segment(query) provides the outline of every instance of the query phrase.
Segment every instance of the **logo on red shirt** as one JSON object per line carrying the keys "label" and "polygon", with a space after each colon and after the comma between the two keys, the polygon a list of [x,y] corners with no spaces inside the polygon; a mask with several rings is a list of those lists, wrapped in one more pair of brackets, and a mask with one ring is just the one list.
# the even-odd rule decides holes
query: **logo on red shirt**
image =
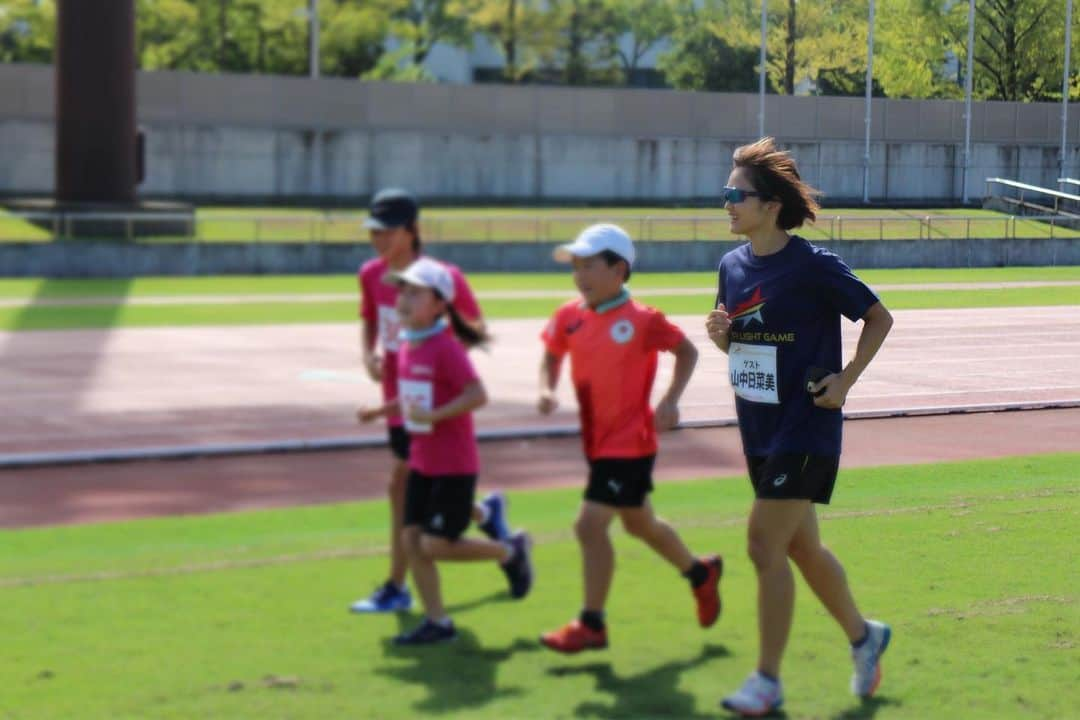
{"label": "logo on red shirt", "polygon": [[628,320],[623,319],[618,321],[611,326],[610,333],[613,340],[619,344],[624,344],[628,342],[633,338],[635,330],[633,324]]}

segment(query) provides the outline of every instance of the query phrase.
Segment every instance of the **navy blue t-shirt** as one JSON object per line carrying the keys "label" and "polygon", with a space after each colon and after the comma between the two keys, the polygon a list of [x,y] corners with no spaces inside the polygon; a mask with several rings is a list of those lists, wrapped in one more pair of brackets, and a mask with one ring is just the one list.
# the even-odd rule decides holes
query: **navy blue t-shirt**
{"label": "navy blue t-shirt", "polygon": [[819,367],[835,373],[842,370],[841,315],[857,322],[879,300],[876,294],[864,284],[838,256],[795,235],[781,251],[767,256],[754,256],[749,242],[724,255],[719,266],[719,294],[731,318],[729,361],[729,376],[736,395],[736,408],[745,454],[762,456],[785,452],[837,456],[841,453],[842,412],[816,407],[805,385],[808,368]]}

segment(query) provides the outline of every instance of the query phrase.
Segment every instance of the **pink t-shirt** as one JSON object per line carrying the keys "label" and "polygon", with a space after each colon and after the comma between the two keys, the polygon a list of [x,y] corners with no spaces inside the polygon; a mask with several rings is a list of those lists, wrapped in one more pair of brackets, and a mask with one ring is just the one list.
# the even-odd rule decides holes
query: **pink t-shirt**
{"label": "pink t-shirt", "polygon": [[[390,269],[388,263],[379,257],[362,264],[358,274],[360,290],[360,316],[364,323],[378,326],[378,341],[383,350],[382,387],[384,401],[392,400],[397,396],[398,380],[398,354],[400,325],[396,310],[398,291],[396,284],[386,283],[383,279]],[[480,318],[480,308],[472,291],[459,268],[449,263],[442,263],[450,272],[455,282],[455,298],[452,306],[466,319],[474,322]],[[388,426],[402,426],[402,417],[394,415],[387,418]]]}
{"label": "pink t-shirt", "polygon": [[[399,395],[402,405],[416,405],[425,409],[438,408],[458,397],[467,385],[477,380],[478,376],[469,359],[466,350],[456,339],[451,329],[416,343],[402,342],[397,352]],[[411,438],[409,468],[428,476],[476,474],[480,468],[472,414],[466,413],[432,425],[419,425],[404,421]]]}

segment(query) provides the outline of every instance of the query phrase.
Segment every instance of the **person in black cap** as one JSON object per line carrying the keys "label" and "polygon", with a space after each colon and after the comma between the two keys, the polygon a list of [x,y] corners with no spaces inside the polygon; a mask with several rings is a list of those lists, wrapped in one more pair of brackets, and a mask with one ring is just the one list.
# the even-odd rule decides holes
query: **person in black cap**
{"label": "person in black cap", "polygon": [[[357,417],[362,423],[386,416],[389,442],[394,459],[388,491],[391,509],[391,565],[388,579],[369,596],[352,604],[351,611],[360,613],[404,611],[411,609],[412,601],[406,582],[408,560],[402,537],[410,440],[402,417],[395,410],[398,393],[398,374],[397,353],[401,329],[396,309],[398,285],[387,281],[387,274],[403,271],[421,256],[422,245],[418,223],[421,206],[408,190],[394,188],[382,190],[372,200],[368,216],[363,222],[378,257],[363,264],[359,271],[362,358],[365,369],[371,378],[382,385],[382,407],[360,409]],[[506,518],[506,500],[500,492],[487,494],[473,509],[472,520],[493,540],[507,541],[511,534]],[[452,306],[463,319],[482,330],[481,311],[473,293],[459,268],[443,262],[455,282]]]}

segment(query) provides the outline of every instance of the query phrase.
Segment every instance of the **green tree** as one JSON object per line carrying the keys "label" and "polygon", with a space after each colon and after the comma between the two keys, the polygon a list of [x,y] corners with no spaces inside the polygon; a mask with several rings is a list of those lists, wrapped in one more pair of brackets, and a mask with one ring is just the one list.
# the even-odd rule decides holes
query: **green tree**
{"label": "green tree", "polygon": [[[867,20],[867,0],[841,3],[824,0],[787,0],[770,4],[767,22],[767,50],[766,71],[769,86],[785,94],[794,94],[800,85],[807,83],[812,87],[839,94],[861,92],[865,80]],[[686,67],[730,60],[732,52],[740,58],[753,57],[756,64],[760,45],[760,0],[716,0],[699,3],[684,0],[680,13],[681,19],[674,41],[676,46],[686,46],[681,37],[696,38],[693,52],[705,53],[699,58],[685,57],[680,61]],[[709,44],[703,36],[702,24],[721,41],[712,52],[706,49]],[[672,67],[675,58],[669,53],[665,66],[670,74],[679,75]],[[700,70],[686,77],[723,73],[723,67],[714,71]],[[740,87],[750,85],[745,80],[739,83]]]}
{"label": "green tree", "polygon": [[671,47],[659,57],[658,66],[671,86],[683,90],[702,90],[722,92],[750,92],[758,87],[758,44],[751,41],[747,21],[750,12],[749,1],[740,7],[738,3],[711,0],[701,3],[684,0],[676,8],[675,25],[670,37]]}
{"label": "green tree", "polygon": [[[955,43],[948,25],[948,14],[939,0],[878,0],[874,71],[875,81],[880,82],[885,94],[897,98],[954,98],[963,95],[962,79],[946,74],[950,53],[964,60],[966,49]],[[967,3],[960,3],[966,13]]]}
{"label": "green tree", "polygon": [[[1064,21],[1062,0],[982,0],[976,4],[976,29],[974,86],[977,97],[1005,100],[1045,100],[1060,96],[1061,79],[1063,71]],[[966,43],[966,7],[953,7],[950,24],[955,44]]]}
{"label": "green tree", "polygon": [[454,0],[388,0],[386,7],[389,15],[389,36],[395,39],[398,44],[395,50],[383,54],[378,63],[365,77],[376,79],[406,81],[430,79],[422,65],[434,46],[440,42],[460,46],[469,46],[470,40],[468,19],[462,14],[453,12]]}
{"label": "green tree", "polygon": [[206,53],[200,42],[199,23],[199,9],[188,0],[136,0],[136,55],[138,67],[149,70],[194,69],[206,69]]}
{"label": "green tree", "polygon": [[520,82],[535,72],[539,66],[552,63],[558,41],[558,30],[555,13],[546,11],[542,0],[458,0],[451,10],[468,18],[469,31],[487,37],[500,51],[504,60],[503,80],[513,83]]}
{"label": "green tree", "polygon": [[550,73],[554,78],[566,85],[616,84],[619,75],[615,50],[608,30],[615,22],[613,10],[606,0],[548,0],[548,20],[555,29],[555,47],[548,64],[554,67],[557,73]]}
{"label": "green tree", "polygon": [[359,77],[373,70],[376,66],[385,49],[385,40],[390,28],[390,14],[385,4],[370,2],[359,3],[354,0],[337,0],[333,3],[323,0],[320,4],[320,26],[321,30],[320,63],[323,72],[328,75]]}
{"label": "green tree", "polygon": [[48,63],[52,61],[56,22],[56,8],[53,0],[43,0],[39,2],[32,0],[6,0],[0,7],[0,62],[21,62]]}
{"label": "green tree", "polygon": [[839,3],[828,0],[788,0],[775,12],[770,12],[768,36],[768,73],[774,84],[785,94],[794,94],[798,85],[808,81],[820,88],[824,76],[828,89],[835,94],[851,94],[861,92],[865,81],[868,5],[866,0]]}
{"label": "green tree", "polygon": [[[675,0],[607,0],[608,11],[614,22],[607,29],[607,40],[621,65],[624,82],[628,84],[638,68],[638,64],[646,54],[664,40],[671,38],[676,28],[677,20],[677,5]],[[629,39],[629,48],[623,48],[621,42],[624,37]]]}

